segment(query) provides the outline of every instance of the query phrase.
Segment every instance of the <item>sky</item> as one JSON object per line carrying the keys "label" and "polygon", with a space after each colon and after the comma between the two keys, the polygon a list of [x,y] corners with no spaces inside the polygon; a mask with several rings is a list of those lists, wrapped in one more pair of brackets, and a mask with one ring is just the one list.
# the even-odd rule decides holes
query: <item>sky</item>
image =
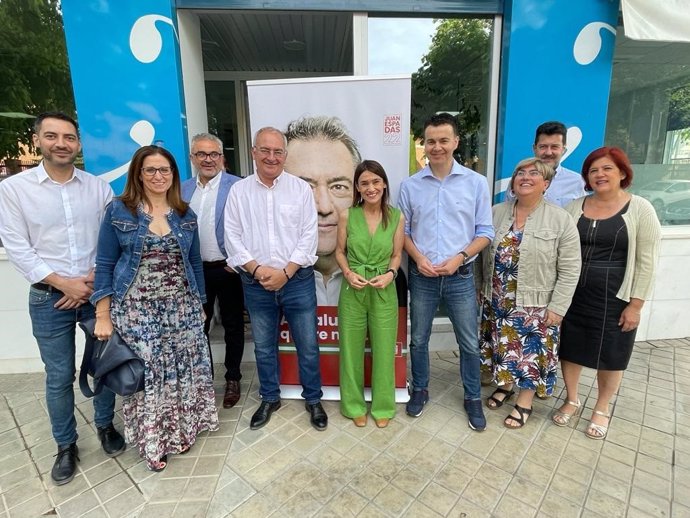
{"label": "sky", "polygon": [[370,18],[368,20],[369,32],[369,54],[368,75],[375,75],[399,74],[416,72],[420,67],[422,57],[428,52],[432,37],[435,32],[435,25],[432,18]]}

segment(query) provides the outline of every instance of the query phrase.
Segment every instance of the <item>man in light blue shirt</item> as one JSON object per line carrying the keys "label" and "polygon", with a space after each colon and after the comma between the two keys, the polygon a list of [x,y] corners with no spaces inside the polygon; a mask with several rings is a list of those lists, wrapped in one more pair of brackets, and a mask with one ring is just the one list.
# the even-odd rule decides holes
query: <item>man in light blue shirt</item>
{"label": "man in light blue shirt", "polygon": [[408,415],[415,417],[421,415],[428,400],[429,369],[428,346],[433,320],[440,302],[445,302],[460,351],[460,371],[464,388],[464,406],[468,416],[470,429],[481,431],[485,429],[486,422],[482,409],[480,389],[480,353],[478,344],[477,305],[472,263],[478,253],[490,243],[494,236],[489,188],[486,178],[456,162],[452,156],[459,143],[457,123],[451,114],[441,113],[431,117],[424,123],[424,146],[429,165],[402,183],[399,201],[399,206],[405,217],[405,249],[410,258],[409,273],[411,324],[411,339],[410,350],[413,392],[406,408]]}
{"label": "man in light blue shirt", "polygon": [[[563,123],[556,121],[543,122],[536,130],[533,151],[535,156],[554,169],[555,174],[543,197],[548,201],[561,207],[565,207],[570,202],[586,195],[584,180],[580,173],[566,168],[560,165],[563,156],[567,150],[566,144],[567,140],[567,128]],[[515,199],[513,194],[510,190],[506,192],[506,200]]]}

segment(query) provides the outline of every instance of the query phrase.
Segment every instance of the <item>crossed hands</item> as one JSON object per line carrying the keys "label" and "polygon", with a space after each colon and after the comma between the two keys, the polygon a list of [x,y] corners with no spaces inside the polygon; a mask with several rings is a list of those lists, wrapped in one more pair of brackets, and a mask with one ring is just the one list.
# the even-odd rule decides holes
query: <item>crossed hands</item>
{"label": "crossed hands", "polygon": [[389,285],[393,281],[394,277],[389,271],[381,275],[376,276],[368,280],[362,276],[351,270],[344,275],[349,284],[356,290],[360,290],[369,285],[377,289],[382,289]]}
{"label": "crossed hands", "polygon": [[94,273],[92,270],[88,275],[75,278],[62,278],[59,285],[55,287],[65,294],[54,305],[55,309],[65,310],[74,309],[86,303],[93,292]]}
{"label": "crossed hands", "polygon": [[445,276],[454,274],[464,263],[464,257],[461,255],[456,255],[436,265],[432,264],[430,260],[425,257],[418,262],[417,263],[417,268],[424,276],[431,277]]}
{"label": "crossed hands", "polygon": [[288,279],[284,271],[283,270],[261,265],[257,269],[254,273],[255,274],[255,278],[262,286],[262,287],[268,291],[278,291],[287,283]]}

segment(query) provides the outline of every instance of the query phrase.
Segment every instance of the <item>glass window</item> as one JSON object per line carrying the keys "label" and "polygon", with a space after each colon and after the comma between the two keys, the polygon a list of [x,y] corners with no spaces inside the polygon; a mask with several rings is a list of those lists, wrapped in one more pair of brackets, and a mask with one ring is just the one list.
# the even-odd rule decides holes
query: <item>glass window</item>
{"label": "glass window", "polygon": [[411,157],[410,172],[414,173],[426,164],[420,139],[424,120],[433,113],[445,111],[457,116],[461,132],[461,139],[455,158],[464,165],[486,175],[488,148],[491,54],[493,18],[462,18],[442,19],[420,18],[379,18],[370,16],[368,20],[369,50],[368,71],[370,75],[411,73],[412,79],[411,134],[417,143],[415,156]]}
{"label": "glass window", "polygon": [[663,225],[690,224],[690,43],[637,41],[626,38],[620,26],[617,35],[605,141],[607,145],[619,146],[626,151],[633,165],[635,175],[631,191],[644,197],[652,203]]}

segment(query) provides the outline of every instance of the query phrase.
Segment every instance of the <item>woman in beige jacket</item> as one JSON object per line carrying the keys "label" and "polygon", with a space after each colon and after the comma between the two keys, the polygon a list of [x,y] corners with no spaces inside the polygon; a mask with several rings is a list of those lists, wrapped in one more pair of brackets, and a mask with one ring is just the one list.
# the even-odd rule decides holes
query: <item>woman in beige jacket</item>
{"label": "woman in beige jacket", "polygon": [[514,387],[520,388],[515,408],[503,421],[507,428],[521,428],[531,413],[534,395],[547,396],[552,393],[556,380],[560,323],[570,304],[580,272],[580,255],[579,238],[572,217],[562,209],[544,200],[544,194],[554,173],[551,167],[538,159],[530,158],[520,162],[513,173],[510,185],[516,201],[508,201],[493,207],[493,221],[496,232],[492,244],[482,252],[482,317],[480,343],[482,351],[482,369],[491,373],[498,387],[485,403],[491,409],[498,409],[515,393]]}
{"label": "woman in beige jacket", "polygon": [[579,378],[583,366],[597,370],[598,396],[589,425],[585,432],[588,438],[601,440],[607,436],[610,415],[608,408],[611,397],[617,390],[632,353],[642,305],[651,294],[660,238],[660,225],[652,205],[644,199],[628,193],[625,189],[632,184],[633,173],[629,160],[621,149],[613,147],[602,147],[589,154],[582,167],[586,190],[592,191],[592,195],[573,201],[566,208],[576,220],[581,242],[583,265],[575,296],[563,324],[561,350],[561,364],[568,398],[552,417],[553,423],[565,427],[582,406],[578,393]]}

